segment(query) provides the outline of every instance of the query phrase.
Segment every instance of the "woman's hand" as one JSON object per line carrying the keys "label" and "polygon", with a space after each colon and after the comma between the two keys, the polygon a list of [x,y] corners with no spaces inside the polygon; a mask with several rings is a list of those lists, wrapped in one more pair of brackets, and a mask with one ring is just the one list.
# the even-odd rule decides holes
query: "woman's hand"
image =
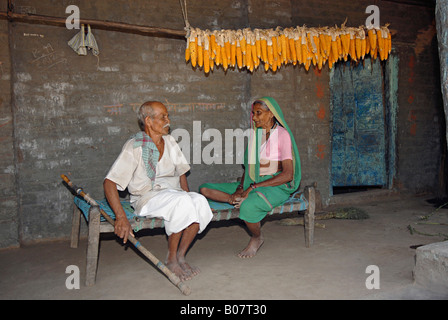
{"label": "woman's hand", "polygon": [[248,197],[249,193],[249,192],[253,189],[249,187],[249,188],[244,191],[242,191],[239,195],[234,198],[234,203],[232,204],[236,207],[234,208],[238,208],[240,207],[242,202]]}

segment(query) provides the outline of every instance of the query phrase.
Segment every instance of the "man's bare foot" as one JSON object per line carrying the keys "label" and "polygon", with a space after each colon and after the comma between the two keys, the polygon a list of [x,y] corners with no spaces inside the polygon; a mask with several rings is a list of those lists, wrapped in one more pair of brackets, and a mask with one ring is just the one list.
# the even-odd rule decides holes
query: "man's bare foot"
{"label": "man's bare foot", "polygon": [[184,273],[189,279],[185,279],[187,280],[191,279],[192,278],[200,273],[200,269],[199,268],[194,266],[190,266],[185,260],[181,261],[180,259],[179,264],[182,269],[183,269]]}
{"label": "man's bare foot", "polygon": [[193,276],[189,275],[186,273],[178,262],[167,262],[166,264],[167,268],[177,276],[182,281],[186,281],[191,279],[192,277]]}
{"label": "man's bare foot", "polygon": [[251,237],[251,238],[247,247],[242,251],[238,254],[238,257],[243,258],[250,258],[254,257],[263,243],[264,241],[263,237],[259,236],[261,237]]}

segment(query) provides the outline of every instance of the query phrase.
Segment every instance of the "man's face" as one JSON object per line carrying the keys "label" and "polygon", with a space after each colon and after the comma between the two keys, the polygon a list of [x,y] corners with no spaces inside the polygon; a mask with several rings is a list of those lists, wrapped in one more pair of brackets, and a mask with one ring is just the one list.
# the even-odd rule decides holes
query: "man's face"
{"label": "man's face", "polygon": [[158,134],[165,135],[169,133],[170,129],[170,121],[168,112],[166,108],[162,103],[158,103],[153,106],[154,116],[147,116],[145,120],[147,127],[152,133]]}

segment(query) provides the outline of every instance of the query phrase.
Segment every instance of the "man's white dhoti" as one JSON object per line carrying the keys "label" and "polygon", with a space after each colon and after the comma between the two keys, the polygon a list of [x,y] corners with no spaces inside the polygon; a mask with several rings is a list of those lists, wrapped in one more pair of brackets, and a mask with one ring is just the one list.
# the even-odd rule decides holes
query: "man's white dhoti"
{"label": "man's white dhoti", "polygon": [[164,152],[157,164],[154,183],[148,178],[143,160],[141,147],[133,148],[134,139],[130,139],[125,145],[106,177],[117,184],[117,189],[122,191],[127,188],[131,195],[130,200],[136,215],[164,219],[166,234],[178,233],[193,223],[199,223],[199,232],[202,232],[214,216],[205,197],[198,193],[182,191],[180,184],[180,176],[186,173],[190,167],[176,142],[172,136],[167,135],[163,137],[165,144]]}
{"label": "man's white dhoti", "polygon": [[147,202],[142,208],[139,213],[139,215],[153,218],[164,218],[165,230],[168,236],[174,233],[180,232],[189,226],[193,223],[199,223],[199,233],[202,232],[211,220],[213,216],[206,198],[200,194],[193,192],[188,192],[171,189],[165,189],[160,191]]}

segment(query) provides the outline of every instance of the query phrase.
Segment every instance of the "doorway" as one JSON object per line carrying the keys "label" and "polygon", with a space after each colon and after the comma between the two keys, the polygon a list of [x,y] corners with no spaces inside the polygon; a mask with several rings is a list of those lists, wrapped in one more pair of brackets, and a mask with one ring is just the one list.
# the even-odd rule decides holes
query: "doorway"
{"label": "doorway", "polygon": [[395,138],[396,94],[393,84],[396,80],[398,64],[395,58],[387,62],[380,62],[379,59],[372,60],[368,57],[361,63],[354,65],[349,61],[336,64],[330,74],[330,83],[332,118],[332,131],[331,188],[333,194],[367,190],[373,188],[391,188],[394,173],[395,153]]}

